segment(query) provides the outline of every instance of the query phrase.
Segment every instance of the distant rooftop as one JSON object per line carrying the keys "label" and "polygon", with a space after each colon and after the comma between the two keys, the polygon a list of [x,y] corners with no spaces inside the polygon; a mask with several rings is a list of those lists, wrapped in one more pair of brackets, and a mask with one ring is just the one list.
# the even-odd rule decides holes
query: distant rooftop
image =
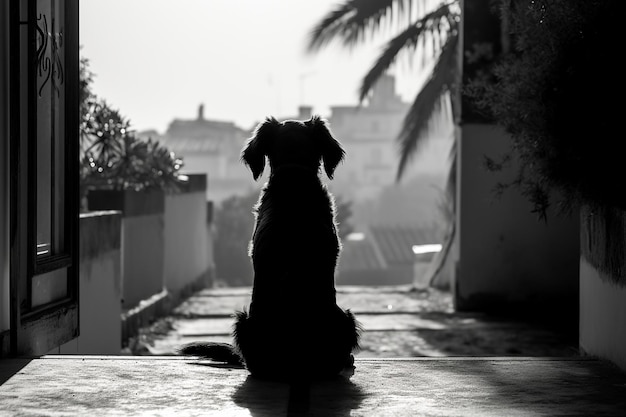
{"label": "distant rooftop", "polygon": [[343,249],[340,257],[339,270],[385,270],[389,265],[412,264],[417,257],[412,247],[439,243],[440,239],[435,231],[418,227],[382,226],[373,226],[368,231],[353,233],[343,239]]}
{"label": "distant rooftop", "polygon": [[398,226],[394,227],[384,226],[373,226],[370,230],[373,239],[377,245],[385,260],[389,263],[412,263],[415,259],[415,254],[412,248],[416,245],[423,245],[439,243],[439,239],[436,232],[432,230],[423,228]]}
{"label": "distant rooftop", "polygon": [[170,124],[164,136],[168,147],[177,153],[194,153],[198,152],[211,153],[236,152],[240,150],[246,139],[250,136],[251,132],[236,126],[234,122],[226,121],[211,120],[204,117],[204,106],[201,104],[198,109],[198,115],[196,119],[174,119]]}
{"label": "distant rooftop", "polygon": [[362,239],[350,239],[349,235],[348,238],[343,238],[343,248],[340,257],[338,268],[339,272],[349,270],[353,271],[362,270],[383,270],[388,267],[380,252],[371,240],[366,238]]}

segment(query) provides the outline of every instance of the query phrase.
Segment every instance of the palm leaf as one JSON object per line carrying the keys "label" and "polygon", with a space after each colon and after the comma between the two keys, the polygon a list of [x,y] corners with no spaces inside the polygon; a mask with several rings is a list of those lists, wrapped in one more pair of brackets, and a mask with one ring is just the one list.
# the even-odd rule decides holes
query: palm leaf
{"label": "palm leaf", "polygon": [[[440,3],[434,10],[424,12],[429,5],[427,0],[348,0],[326,15],[311,32],[308,47],[308,51],[317,51],[334,39],[338,39],[346,46],[351,47],[363,41],[366,34],[374,34],[384,21],[392,23],[394,12],[399,21],[402,15],[407,16],[408,24],[404,30],[388,42],[377,60],[362,81],[359,92],[359,100],[363,101],[378,80],[395,62],[399,54],[404,51],[414,51],[421,40],[424,45],[427,39],[426,34],[430,34],[433,44],[433,53],[440,55],[434,58],[436,63],[429,78],[418,94],[405,117],[401,132],[398,137],[400,156],[396,179],[400,180],[408,162],[418,149],[433,126],[432,116],[442,110],[443,95],[454,88],[456,65],[456,54],[460,16],[459,0],[452,0]],[[456,103],[452,103],[453,116],[457,112]],[[411,22],[416,15],[420,18]]]}
{"label": "palm leaf", "polygon": [[453,205],[453,210],[456,211],[455,202],[455,198],[457,186],[457,169],[458,147],[456,138],[457,132],[454,133],[455,136],[450,150],[449,157],[450,164],[446,180],[445,193],[452,199]]}
{"label": "palm leaf", "polygon": [[[442,21],[448,22],[456,16],[451,13],[449,4],[444,4],[431,12],[427,13],[423,17],[409,25],[405,30],[388,42],[383,51],[373,66],[365,76],[360,87],[359,96],[360,101],[364,100],[380,77],[391,67],[400,53],[415,50],[418,43],[425,40],[425,35],[430,34],[434,42],[442,37]],[[437,45],[433,44],[433,52],[438,51]],[[456,25],[453,21],[450,25],[451,26]]]}
{"label": "palm leaf", "polygon": [[433,115],[440,112],[443,108],[444,100],[444,94],[452,89],[454,82],[456,63],[456,52],[458,41],[458,35],[456,31],[451,31],[449,35],[429,79],[425,83],[412,104],[404,120],[401,131],[397,139],[400,151],[400,160],[398,166],[396,180],[401,178],[408,163],[412,159],[432,128]]}
{"label": "palm leaf", "polygon": [[334,40],[340,39],[345,46],[352,47],[364,39],[366,35],[376,32],[384,21],[390,22],[394,12],[399,16],[404,10],[411,8],[412,2],[422,3],[426,0],[380,0],[376,1],[366,0],[348,0],[329,13],[315,26],[311,32],[308,44],[308,49],[315,52]]}
{"label": "palm leaf", "polygon": [[378,80],[392,65],[395,61],[399,53],[409,46],[414,46],[419,40],[423,33],[424,29],[422,25],[413,25],[387,43],[385,48],[375,63],[362,80],[359,92],[359,100],[362,101],[366,98]]}

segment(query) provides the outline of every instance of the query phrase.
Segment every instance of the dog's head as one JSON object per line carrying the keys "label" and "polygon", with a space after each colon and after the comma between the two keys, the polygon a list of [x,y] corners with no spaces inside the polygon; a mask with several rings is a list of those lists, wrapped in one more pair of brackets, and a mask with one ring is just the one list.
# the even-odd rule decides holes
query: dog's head
{"label": "dog's head", "polygon": [[316,171],[320,168],[320,162],[323,162],[324,170],[331,180],[338,164],[343,160],[345,152],[338,141],[333,137],[325,122],[318,116],[313,116],[309,120],[303,121],[290,120],[283,122],[279,122],[274,117],[269,117],[257,126],[253,135],[247,142],[241,154],[241,159],[251,170],[255,181],[262,174],[265,164],[265,159],[267,156],[272,170],[288,165],[295,165],[312,169]]}

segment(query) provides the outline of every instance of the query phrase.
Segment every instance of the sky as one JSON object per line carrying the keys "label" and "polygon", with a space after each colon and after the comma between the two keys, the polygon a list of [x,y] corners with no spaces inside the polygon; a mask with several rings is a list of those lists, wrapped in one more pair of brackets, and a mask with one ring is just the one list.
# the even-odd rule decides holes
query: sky
{"label": "sky", "polygon": [[[267,116],[281,118],[295,116],[299,105],[310,105],[316,113],[328,118],[331,105],[357,105],[360,80],[375,59],[389,34],[382,35],[351,51],[334,43],[314,54],[306,52],[306,44],[310,31],[321,18],[339,3],[335,0],[80,0],[80,34],[81,56],[89,59],[91,71],[95,74],[93,91],[130,120],[132,127],[138,131],[154,129],[163,134],[173,119],[191,119],[196,118],[199,104],[204,104],[204,116],[208,119],[234,122],[240,127],[249,129]],[[408,102],[412,101],[423,78],[413,65],[401,61],[395,70],[397,92]]]}

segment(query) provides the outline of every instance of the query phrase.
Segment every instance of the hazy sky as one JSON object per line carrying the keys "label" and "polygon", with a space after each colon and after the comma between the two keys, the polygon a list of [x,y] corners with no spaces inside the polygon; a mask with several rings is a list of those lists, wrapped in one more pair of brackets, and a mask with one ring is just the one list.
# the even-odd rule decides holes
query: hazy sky
{"label": "hazy sky", "polygon": [[[245,129],[269,115],[278,117],[295,116],[299,104],[312,105],[315,111],[326,117],[332,105],[356,105],[359,82],[383,45],[382,38],[352,51],[332,45],[316,54],[309,54],[304,49],[312,26],[339,2],[332,0],[80,0],[80,31],[81,55],[90,60],[90,68],[95,74],[94,91],[129,118],[134,128],[140,130],[153,128],[163,133],[173,118],[191,119],[196,117],[198,105],[204,103],[205,118],[233,121]],[[421,79],[408,64],[403,64],[398,78],[397,91],[409,102],[414,96]]]}

